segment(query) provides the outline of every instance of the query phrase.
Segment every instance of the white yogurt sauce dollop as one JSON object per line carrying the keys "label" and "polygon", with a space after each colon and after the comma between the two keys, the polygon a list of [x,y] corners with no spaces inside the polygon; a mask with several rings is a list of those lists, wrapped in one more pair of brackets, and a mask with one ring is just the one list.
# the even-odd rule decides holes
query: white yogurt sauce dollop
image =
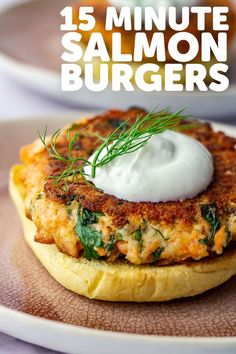
{"label": "white yogurt sauce dollop", "polygon": [[[161,202],[182,200],[193,197],[206,189],[212,180],[214,170],[212,157],[209,151],[198,141],[186,135],[168,130],[160,134],[153,136],[144,147],[132,153],[121,156],[116,158],[108,164],[96,169],[96,174],[95,178],[89,178],[97,187],[106,193],[128,201],[139,202]],[[91,177],[91,167],[87,166],[84,171]],[[100,158],[106,154],[105,148],[101,153]],[[91,162],[95,155],[94,153],[90,158]]]}
{"label": "white yogurt sauce dollop", "polygon": [[181,9],[184,6],[190,6],[188,7],[200,5],[201,1],[202,0],[141,0],[143,1],[137,0],[109,0],[109,4],[118,8],[122,7],[123,6],[128,6],[132,8],[132,9],[137,6],[141,6],[143,8],[150,6],[154,8],[154,9],[158,9],[158,7],[165,7],[167,8],[173,6],[177,8],[177,9]]}

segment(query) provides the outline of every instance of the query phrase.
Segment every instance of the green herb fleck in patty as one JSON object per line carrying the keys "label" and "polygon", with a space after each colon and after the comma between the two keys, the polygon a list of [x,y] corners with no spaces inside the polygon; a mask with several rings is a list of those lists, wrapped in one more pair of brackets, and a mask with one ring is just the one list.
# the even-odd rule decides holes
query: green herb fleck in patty
{"label": "green herb fleck in patty", "polygon": [[139,227],[136,231],[132,233],[132,237],[139,243],[140,252],[142,252],[143,244],[142,234],[141,227]]}
{"label": "green herb fleck in patty", "polygon": [[208,237],[208,244],[211,248],[214,244],[214,239],[217,231],[219,230],[220,226],[220,222],[219,218],[217,214],[217,208],[215,203],[211,204],[208,204],[202,205],[201,210],[201,216],[202,216],[204,220],[206,220],[211,227],[210,235]]}
{"label": "green herb fleck in patty", "polygon": [[104,246],[104,241],[103,243],[101,232],[97,231],[92,225],[97,223],[99,218],[103,214],[99,213],[93,213],[90,211],[79,206],[78,211],[78,216],[77,223],[75,229],[76,232],[84,248],[84,257],[90,260],[93,259],[99,259],[100,257],[95,248],[99,248]]}

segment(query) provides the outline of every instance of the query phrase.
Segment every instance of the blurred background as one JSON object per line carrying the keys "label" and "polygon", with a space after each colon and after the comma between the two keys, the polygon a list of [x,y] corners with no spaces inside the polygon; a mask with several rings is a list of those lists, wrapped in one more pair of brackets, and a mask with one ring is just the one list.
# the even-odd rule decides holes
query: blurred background
{"label": "blurred background", "polygon": [[[10,66],[10,74],[8,68],[8,63],[2,62],[0,66],[0,115],[0,119],[11,119],[38,116],[58,112],[64,113],[63,112],[76,109],[64,103],[60,103],[60,100],[54,100],[40,92],[36,91],[32,88],[24,83],[24,77],[22,81],[17,79],[12,71]],[[28,1],[20,0],[0,0],[0,13],[7,10],[15,5],[19,5]],[[2,32],[0,29],[0,39],[4,37],[4,41],[11,42],[7,35],[8,29],[4,29],[3,23],[0,19],[0,27],[2,23]],[[28,31],[27,25],[25,28],[20,27],[26,36]],[[14,28],[14,23],[8,23],[9,27]],[[41,18],[40,23],[40,27],[43,23]],[[24,23],[24,18],[19,20],[23,21]],[[25,68],[26,72],[29,69]]]}
{"label": "blurred background", "polygon": [[[55,113],[71,112],[81,110],[104,110],[110,108],[127,108],[134,105],[138,105],[150,110],[159,104],[159,108],[170,107],[173,111],[187,105],[187,113],[205,119],[220,121],[225,123],[236,124],[236,42],[232,40],[231,32],[229,70],[230,86],[226,92],[218,93],[213,92],[175,93],[143,93],[138,90],[134,93],[121,92],[116,94],[109,89],[100,93],[93,93],[84,88],[75,93],[61,92],[60,87],[60,55],[62,51],[60,44],[62,34],[58,28],[64,19],[59,15],[64,6],[72,4],[67,0],[0,0],[0,93],[1,97],[0,112],[0,119],[8,119],[23,118]],[[236,8],[236,0],[205,0],[213,5],[215,1],[219,4],[224,5],[230,4]],[[83,1],[83,4],[93,3],[97,6],[107,0],[91,1]],[[231,28],[235,25],[235,21],[231,21]]]}

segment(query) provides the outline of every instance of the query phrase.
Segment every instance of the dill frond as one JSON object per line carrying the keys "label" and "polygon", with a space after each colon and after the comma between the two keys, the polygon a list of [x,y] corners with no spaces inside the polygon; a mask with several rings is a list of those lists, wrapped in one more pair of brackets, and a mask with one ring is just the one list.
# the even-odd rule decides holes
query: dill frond
{"label": "dill frond", "polygon": [[[105,138],[95,134],[101,142],[101,144],[95,153],[93,159],[88,159],[81,157],[77,157],[73,156],[74,147],[83,131],[77,132],[72,136],[70,129],[66,131],[68,142],[68,156],[64,156],[58,151],[57,146],[62,131],[58,130],[52,135],[49,145],[47,142],[47,127],[42,135],[38,130],[38,135],[42,143],[48,152],[49,156],[55,159],[64,162],[67,167],[59,175],[48,176],[49,179],[54,179],[54,184],[58,185],[63,181],[66,187],[70,179],[74,184],[79,182],[78,176],[81,176],[86,183],[90,183],[86,177],[90,177],[95,178],[97,169],[113,161],[114,159],[123,155],[132,153],[142,148],[146,145],[153,135],[159,134],[167,130],[179,127],[181,122],[188,117],[181,115],[184,110],[180,110],[174,114],[170,114],[166,111],[162,112],[157,112],[153,111],[144,116],[140,115],[137,116],[135,122],[130,127],[129,124],[130,119],[123,122],[110,134]],[[91,166],[91,176],[87,175],[83,169],[87,166]],[[80,161],[81,165],[77,166]],[[185,127],[185,124],[180,128]]]}

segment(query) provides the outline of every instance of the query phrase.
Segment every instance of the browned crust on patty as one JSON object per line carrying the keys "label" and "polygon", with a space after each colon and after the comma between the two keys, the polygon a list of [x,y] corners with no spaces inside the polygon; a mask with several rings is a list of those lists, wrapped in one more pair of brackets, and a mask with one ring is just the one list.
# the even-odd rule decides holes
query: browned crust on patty
{"label": "browned crust on patty", "polygon": [[[196,197],[182,201],[161,203],[155,203],[143,202],[137,203],[125,201],[97,190],[82,181],[78,184],[69,183],[67,192],[63,191],[60,186],[53,184],[51,180],[47,180],[46,176],[59,174],[65,168],[64,164],[49,157],[46,151],[40,158],[39,163],[43,166],[45,173],[45,188],[46,197],[56,202],[65,204],[74,199],[78,201],[83,207],[93,211],[103,212],[111,217],[114,225],[118,227],[124,226],[130,218],[138,216],[146,220],[150,221],[154,220],[166,224],[173,224],[177,221],[192,224],[194,219],[200,212],[201,205],[208,203],[216,203],[219,216],[226,217],[236,213],[236,152],[235,147],[236,143],[236,139],[227,136],[221,132],[214,132],[209,124],[204,124],[200,123],[193,129],[184,131],[184,133],[191,136],[201,142],[212,154],[215,168],[214,179],[212,183],[205,192]],[[136,119],[137,114],[144,114],[144,111],[135,108],[127,111],[119,111],[115,110],[109,111],[90,120],[87,120],[74,126],[76,132],[86,126],[87,130],[82,135],[77,145],[76,156],[80,156],[89,157],[94,150],[99,146],[98,140],[94,133],[105,136],[115,129],[119,122],[128,118]],[[59,141],[58,148],[61,153],[68,154],[68,142],[65,136]]]}

